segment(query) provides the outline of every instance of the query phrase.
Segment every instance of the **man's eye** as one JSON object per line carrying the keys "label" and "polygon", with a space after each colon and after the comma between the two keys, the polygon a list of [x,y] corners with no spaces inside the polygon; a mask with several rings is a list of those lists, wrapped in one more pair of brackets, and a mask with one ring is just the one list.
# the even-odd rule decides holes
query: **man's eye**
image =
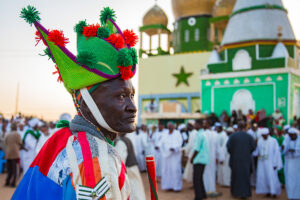
{"label": "man's eye", "polygon": [[123,94],[121,94],[120,97],[120,99],[125,99],[125,95]]}
{"label": "man's eye", "polygon": [[133,99],[135,95],[136,94],[131,94],[131,98]]}

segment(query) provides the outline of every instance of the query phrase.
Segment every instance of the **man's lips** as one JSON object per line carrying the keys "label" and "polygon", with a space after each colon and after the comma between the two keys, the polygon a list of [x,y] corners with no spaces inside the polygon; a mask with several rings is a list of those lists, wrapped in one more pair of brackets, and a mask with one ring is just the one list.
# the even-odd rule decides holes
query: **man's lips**
{"label": "man's lips", "polygon": [[126,120],[130,122],[135,122],[136,116],[137,115],[132,115],[126,118]]}

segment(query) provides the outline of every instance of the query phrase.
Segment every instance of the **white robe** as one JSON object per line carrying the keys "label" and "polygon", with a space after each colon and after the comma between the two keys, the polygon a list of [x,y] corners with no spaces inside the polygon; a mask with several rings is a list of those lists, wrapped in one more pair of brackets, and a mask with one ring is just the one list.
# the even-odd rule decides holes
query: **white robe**
{"label": "white robe", "polygon": [[35,155],[37,155],[43,146],[46,142],[51,136],[50,134],[47,136],[46,136],[41,132],[40,131],[41,135],[36,145],[35,151]]}
{"label": "white robe", "polygon": [[[281,185],[279,180],[277,171],[282,168],[282,162],[279,145],[278,144],[276,140],[270,136],[266,140],[261,137],[258,141],[257,148],[255,152],[258,157],[257,171],[256,186],[256,193],[259,194],[265,194],[280,195],[281,191]],[[274,167],[276,167],[275,171]]]}
{"label": "white robe", "polygon": [[165,134],[167,134],[167,130],[165,129],[164,129],[161,131],[157,130],[152,137],[153,137],[154,144],[154,148],[157,147],[160,149],[154,149],[154,156],[155,160],[156,174],[157,177],[161,177],[162,171],[162,160],[161,143],[162,139]]}
{"label": "white robe", "polygon": [[[219,141],[220,147],[219,161],[217,173],[217,180],[218,184],[225,186],[230,186],[231,174],[231,169],[229,165],[230,154],[228,153],[226,145],[229,138],[227,134],[223,131],[222,132],[218,134]],[[221,166],[220,162],[224,162],[223,163]]]}
{"label": "white robe", "polygon": [[211,130],[206,129],[205,131],[204,129],[204,134],[207,139],[209,148],[210,158],[210,162],[205,167],[203,177],[205,189],[207,193],[211,193],[216,192],[216,159],[218,158],[219,154],[219,149],[218,136],[216,132]]}
{"label": "white robe", "polygon": [[[284,148],[283,154],[284,153],[285,155],[285,164],[284,168],[285,178],[285,185],[288,198],[289,199],[300,199],[300,147],[300,135],[298,135],[296,140],[292,141],[289,136],[286,136],[283,144]],[[288,151],[293,148],[296,151],[293,153]]]}
{"label": "white robe", "polygon": [[189,135],[189,139],[187,144],[184,148],[185,156],[189,157],[184,170],[183,179],[187,181],[188,183],[192,183],[193,181],[193,165],[190,161],[194,153],[194,146],[197,133],[197,129],[196,131],[195,129],[191,131]]}
{"label": "white robe", "polygon": [[27,135],[24,142],[25,143],[24,145],[27,150],[28,151],[22,150],[24,152],[22,153],[23,173],[25,174],[27,170],[28,170],[36,155],[36,153],[35,151],[38,140],[33,136],[31,134],[27,134]]}
{"label": "white robe", "polygon": [[[128,177],[131,189],[130,198],[130,200],[146,200],[146,198],[143,184],[141,176],[137,165],[133,165],[135,166],[127,167],[126,168]],[[125,163],[128,155],[128,152],[126,144],[121,140],[119,140],[116,145],[115,148],[119,154],[123,162],[124,163]]]}
{"label": "white robe", "polygon": [[[163,137],[161,146],[163,159],[162,162],[162,167],[161,186],[162,190],[167,190],[171,189],[175,191],[180,191],[182,188],[182,181],[181,154],[182,138],[180,132],[174,129],[172,134],[171,135],[168,131]],[[170,151],[171,147],[175,150],[174,152]]]}
{"label": "white robe", "polygon": [[147,133],[140,130],[139,135],[138,134],[136,139],[137,144],[136,146],[137,154],[137,158],[138,166],[140,171],[144,171],[146,170],[145,157],[148,146],[148,135]]}

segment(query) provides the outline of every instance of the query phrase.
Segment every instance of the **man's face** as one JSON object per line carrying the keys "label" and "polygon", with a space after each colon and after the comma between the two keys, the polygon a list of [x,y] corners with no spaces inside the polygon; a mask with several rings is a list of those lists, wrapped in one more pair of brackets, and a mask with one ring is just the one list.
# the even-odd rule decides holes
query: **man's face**
{"label": "man's face", "polygon": [[164,125],[163,124],[159,124],[159,131],[162,131],[164,129]]}
{"label": "man's face", "polygon": [[168,123],[168,128],[171,133],[175,128],[174,124],[172,123]]}
{"label": "man's face", "polygon": [[264,138],[262,139],[267,140],[268,136],[268,134],[265,134],[261,136]]}
{"label": "man's face", "polygon": [[219,133],[222,132],[223,128],[222,130],[222,127],[218,127],[220,126],[216,127],[216,131]]}
{"label": "man's face", "polygon": [[206,130],[207,129],[209,128],[209,124],[207,120],[204,120],[203,122],[203,126]]}
{"label": "man's face", "polygon": [[291,139],[292,141],[293,139],[293,141],[297,139],[297,134],[289,134],[289,135]]}
{"label": "man's face", "polygon": [[[98,88],[91,94],[100,111],[108,125],[113,129],[119,132],[127,133],[132,132],[136,129],[135,122],[136,115],[137,109],[135,105],[134,100],[135,90],[130,80],[125,81],[119,78],[115,79],[100,84]],[[84,102],[82,106],[86,107],[85,110],[91,118],[92,115],[87,107]],[[97,124],[92,116],[92,118],[92,122]]]}

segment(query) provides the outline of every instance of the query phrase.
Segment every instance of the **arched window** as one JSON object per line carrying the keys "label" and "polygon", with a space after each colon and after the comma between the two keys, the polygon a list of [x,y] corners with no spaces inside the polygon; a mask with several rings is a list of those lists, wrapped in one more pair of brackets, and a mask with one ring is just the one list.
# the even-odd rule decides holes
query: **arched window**
{"label": "arched window", "polygon": [[185,30],[185,42],[189,42],[189,30]]}
{"label": "arched window", "polygon": [[251,69],[251,57],[250,57],[248,52],[245,50],[238,50],[233,59],[233,67],[232,65],[233,70],[240,70]]}
{"label": "arched window", "polygon": [[196,28],[195,31],[195,41],[199,41],[199,36],[200,38],[199,32],[199,28]]}

